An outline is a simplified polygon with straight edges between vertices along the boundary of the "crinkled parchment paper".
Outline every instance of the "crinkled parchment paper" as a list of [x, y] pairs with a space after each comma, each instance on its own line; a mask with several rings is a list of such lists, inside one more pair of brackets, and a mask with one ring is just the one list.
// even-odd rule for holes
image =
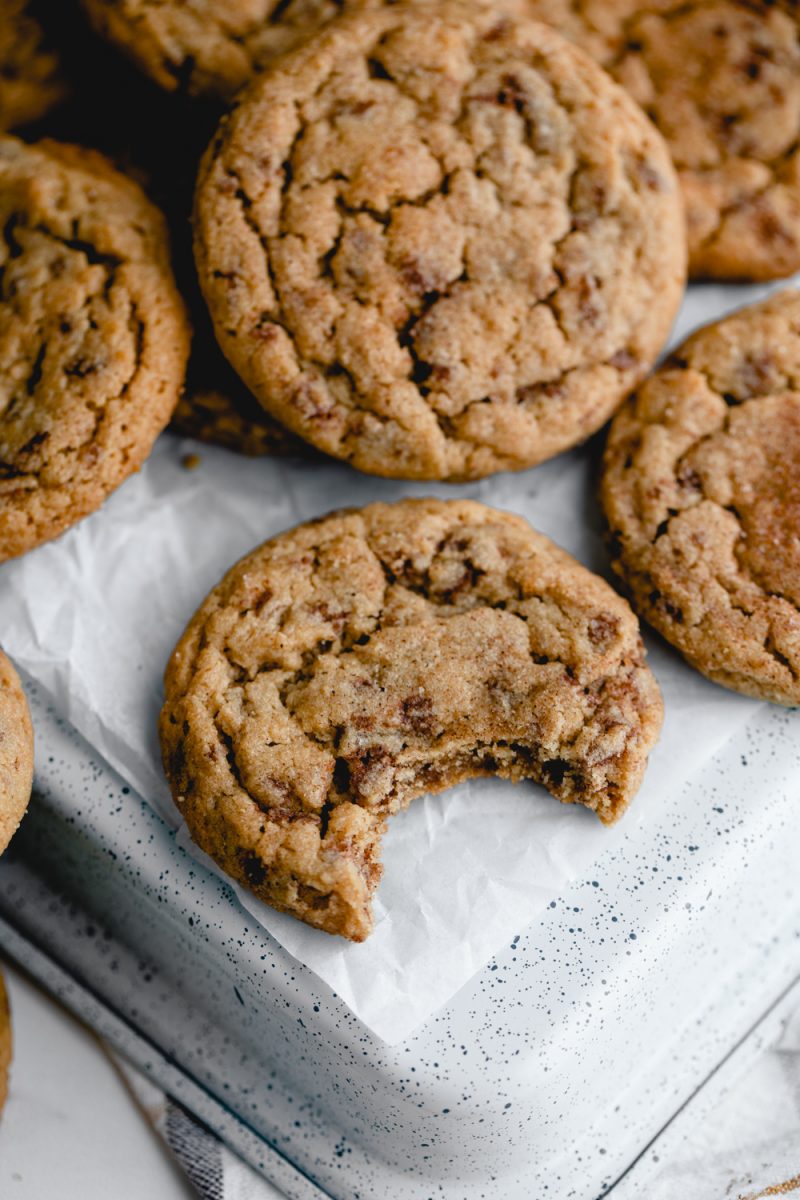
[[[468, 496], [520, 513], [591, 568], [609, 574], [595, 492], [595, 454], [581, 450], [529, 471], [462, 486], [399, 483], [362, 476], [338, 463], [250, 460], [165, 435], [140, 474], [125, 484], [99, 512], [56, 541], [0, 568], [0, 640], [19, 665], [45, 687], [60, 711], [174, 828], [190, 848], [162, 776], [156, 733], [163, 667], [191, 614], [233, 561], [276, 532], [334, 508], [411, 495]], [[658, 820], [660, 803], [751, 717], [757, 703], [708, 683], [655, 637], [647, 636], [650, 660], [664, 693], [667, 720], [642, 790], [625, 819], [611, 831], [581, 807], [560, 805], [537, 786], [481, 779], [418, 801], [392, 822], [384, 844], [385, 873], [376, 902], [377, 929], [365, 944], [351, 945], [276, 913], [237, 888], [238, 899], [280, 944], [328, 983], [373, 1032], [388, 1042], [400, 1041], [448, 1000], [512, 936], [526, 927], [572, 878], [586, 876], [600, 855], [636, 833], [641, 822]], [[697, 325], [766, 294], [767, 288], [692, 288], [673, 341]], [[198, 451], [201, 461], [193, 471], [181, 464], [187, 451]]]

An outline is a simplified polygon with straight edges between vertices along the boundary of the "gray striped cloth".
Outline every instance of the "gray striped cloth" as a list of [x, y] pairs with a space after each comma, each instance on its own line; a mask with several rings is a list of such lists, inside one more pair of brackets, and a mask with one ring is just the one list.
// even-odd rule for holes
[[139, 1107], [167, 1147], [202, 1200], [286, 1200], [286, 1196], [227, 1149], [215, 1134], [175, 1101], [167, 1096], [134, 1067], [111, 1051], [114, 1062], [123, 1076]]

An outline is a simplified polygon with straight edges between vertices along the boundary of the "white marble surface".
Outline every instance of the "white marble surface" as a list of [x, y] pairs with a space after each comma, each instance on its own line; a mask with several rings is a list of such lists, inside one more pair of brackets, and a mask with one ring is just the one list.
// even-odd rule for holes
[[95, 1038], [39, 990], [13, 970], [3, 966], [12, 1008], [14, 1055], [9, 1096], [0, 1126], [0, 1196], [5, 1200], [104, 1200], [142, 1200], [148, 1196], [160, 1200], [188, 1200], [195, 1195], [134, 1103], [119, 1074]]

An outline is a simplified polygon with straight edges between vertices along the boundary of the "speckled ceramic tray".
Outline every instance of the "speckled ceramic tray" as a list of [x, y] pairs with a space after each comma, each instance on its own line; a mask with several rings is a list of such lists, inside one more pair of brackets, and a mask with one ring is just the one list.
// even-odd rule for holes
[[523, 931], [436, 1016], [405, 1042], [390, 1048], [375, 1040], [324, 985], [249, 921], [224, 884], [188, 858], [153, 811], [135, 797], [31, 688], [39, 748], [36, 800], [0, 870], [0, 943], [194, 1110], [290, 1196], [414, 1200], [445, 1196], [454, 1200], [595, 1197], [608, 1191], [800, 970], [800, 804], [800, 713], [767, 708], [622, 850], [606, 856], [528, 929]]

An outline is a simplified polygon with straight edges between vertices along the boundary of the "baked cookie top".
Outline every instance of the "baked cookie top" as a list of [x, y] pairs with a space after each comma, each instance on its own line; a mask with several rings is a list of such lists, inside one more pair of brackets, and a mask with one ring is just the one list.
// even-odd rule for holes
[[0, 140], [0, 371], [0, 560], [13, 557], [55, 536], [98, 507], [108, 494], [141, 465], [178, 402], [188, 351], [188, 328], [182, 303], [172, 280], [164, 221], [137, 186], [93, 152], [51, 142], [28, 145], [8, 136]]
[[646, 663], [637, 621], [627, 604], [606, 584], [518, 517], [470, 501], [409, 500], [337, 513], [275, 537], [233, 567], [194, 616], [169, 663], [160, 729], [165, 769], [176, 802], [196, 842], [230, 874], [267, 902], [325, 930], [361, 941], [371, 930], [370, 900], [380, 877], [379, 844], [386, 818], [423, 793], [435, 792], [470, 777], [492, 774], [540, 782], [561, 801], [585, 804], [607, 823], [617, 820], [638, 788], [661, 722], [661, 696]]
[[0, 854], [5, 849], [24, 815], [30, 798], [33, 776], [33, 731], [27, 701], [18, 676], [5, 654], [0, 649]]
[[601, 61], [648, 113], [667, 141], [679, 174], [687, 205], [691, 274], [696, 277], [772, 279], [800, 270], [800, 12], [794, 0], [585, 0], [525, 0], [531, 15], [547, 20]]
[[[113, 42], [164, 89], [227, 100], [277, 56], [294, 48], [339, 14], [390, 5], [396, 0], [81, 0], [95, 30]], [[523, 13], [527, 0], [467, 0], [472, 4], [492, 4], [495, 11], [513, 9]]]
[[[228, 99], [274, 56], [292, 47], [347, 5], [348, 0], [245, 0], [81, 0], [95, 29], [127, 54], [162, 88]], [[349, 4], [369, 4], [371, 0], [349, 0]]]
[[615, 569], [629, 585], [636, 609], [685, 655], [692, 665], [717, 682], [754, 696], [790, 705], [800, 704], [800, 292], [786, 291], [699, 331], [686, 342], [625, 406], [611, 426], [601, 493], [610, 528]]
[[653, 361], [679, 306], [685, 275], [682, 205], [664, 143], [636, 106], [594, 63], [545, 26], [499, 18], [485, 10], [388, 8], [340, 18], [255, 80], [223, 123], [201, 167], [196, 200], [195, 243], [199, 275], [223, 350], [250, 388], [275, 417], [319, 448], [371, 473], [410, 478], [463, 479], [530, 466], [585, 439], [602, 425]]
[[66, 91], [66, 84], [61, 72], [58, 54], [47, 43], [40, 23], [30, 11], [28, 0], [0, 0], [0, 129], [5, 130], [38, 119], [64, 98]]

